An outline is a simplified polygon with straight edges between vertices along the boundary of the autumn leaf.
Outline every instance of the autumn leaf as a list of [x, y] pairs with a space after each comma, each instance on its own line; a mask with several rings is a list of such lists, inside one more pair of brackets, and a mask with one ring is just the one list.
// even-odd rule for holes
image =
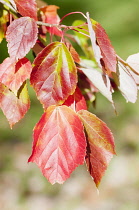
[[118, 65], [117, 74], [113, 74], [113, 77], [116, 84], [118, 88], [126, 100], [128, 102], [135, 103], [137, 99], [137, 86], [135, 81], [130, 72], [126, 66], [120, 62], [118, 62]]
[[[55, 24], [58, 25], [60, 21], [60, 19], [57, 13], [57, 9], [59, 9], [59, 7], [55, 5], [47, 5], [49, 6], [45, 6], [41, 8], [40, 9], [40, 14], [42, 22], [51, 24]], [[52, 27], [44, 26], [41, 28], [46, 28], [46, 30], [50, 33], [58, 36], [62, 36], [62, 31], [57, 27]], [[45, 32], [45, 29], [42, 30]]]
[[80, 68], [80, 69], [87, 77], [90, 81], [104, 96], [113, 104], [112, 93], [112, 88], [110, 82], [110, 81], [107, 75], [103, 75], [102, 73], [95, 69], [91, 68], [90, 69], [84, 68]]
[[19, 90], [17, 96], [4, 85], [1, 82], [0, 85], [0, 108], [1, 108], [9, 123], [11, 128], [13, 127], [13, 125], [23, 118], [26, 113], [28, 110], [30, 106], [30, 103], [28, 94], [27, 89], [25, 81]]
[[108, 128], [106, 124], [93, 114], [85, 110], [79, 110], [78, 114], [84, 125], [87, 137], [87, 143], [88, 141], [87, 150], [86, 162], [88, 170], [93, 178], [96, 185], [98, 187], [100, 182], [109, 163], [115, 152], [114, 148], [115, 148], [113, 135], [112, 134], [109, 128]]
[[137, 84], [139, 85], [139, 53], [135, 53], [137, 54], [130, 55], [127, 59], [126, 62], [134, 69], [134, 73], [133, 70], [128, 67], [126, 68], [128, 68], [136, 83]]
[[95, 32], [94, 31], [91, 20], [89, 16], [89, 13], [86, 14], [87, 18], [88, 28], [90, 37], [93, 50], [94, 56], [95, 59], [98, 65], [98, 67], [102, 68], [101, 62], [100, 61], [102, 57], [101, 53], [100, 48], [96, 42], [97, 41]]
[[116, 58], [116, 54], [114, 49], [111, 43], [109, 38], [104, 29], [99, 23], [92, 19], [91, 20], [91, 21], [93, 28], [95, 32], [97, 42], [100, 48], [102, 56], [102, 61], [104, 62], [101, 62], [102, 65], [105, 71], [108, 75], [111, 75], [111, 72], [116, 72], [116, 65], [117, 63]]
[[10, 57], [14, 58], [17, 60], [24, 57], [30, 50], [35, 44], [37, 39], [37, 34], [38, 30], [36, 21], [33, 19], [29, 17], [22, 17], [20, 18], [15, 20], [9, 25], [7, 30], [6, 37], [8, 44], [8, 50]]
[[16, 62], [11, 58], [6, 58], [0, 66], [0, 82], [4, 84], [6, 86], [16, 94], [18, 90], [26, 79], [29, 79], [31, 73], [32, 67], [32, 66], [30, 62], [27, 58], [23, 58]]
[[75, 90], [77, 82], [77, 70], [72, 57], [70, 53], [64, 43], [56, 42], [54, 42], [47, 46], [44, 50], [39, 53], [35, 60], [33, 65], [34, 65], [31, 75], [31, 84], [35, 90], [38, 98], [43, 105], [44, 109], [51, 105], [59, 105], [63, 104], [66, 99], [67, 99], [69, 95], [73, 94]]
[[34, 19], [35, 20], [37, 20], [37, 5], [35, 0], [28, 0], [30, 1], [26, 0], [14, 0], [16, 4], [17, 8], [19, 12], [22, 16], [27, 16]]
[[50, 106], [42, 116], [40, 120], [36, 125], [34, 129], [34, 138], [32, 155], [30, 157], [28, 161], [31, 162], [35, 162], [39, 167], [42, 171], [43, 175], [53, 184], [57, 183], [62, 184], [65, 180], [69, 178], [70, 175], [77, 166], [83, 164], [85, 156], [86, 148], [86, 141], [85, 136], [83, 130], [83, 126], [79, 118], [75, 112], [71, 109], [66, 106]]
[[81, 92], [79, 88], [77, 87], [73, 95], [70, 95], [64, 103], [64, 105], [68, 106], [74, 110], [74, 111], [78, 112], [80, 110], [85, 109], [86, 111], [87, 107], [86, 102], [84, 97]]

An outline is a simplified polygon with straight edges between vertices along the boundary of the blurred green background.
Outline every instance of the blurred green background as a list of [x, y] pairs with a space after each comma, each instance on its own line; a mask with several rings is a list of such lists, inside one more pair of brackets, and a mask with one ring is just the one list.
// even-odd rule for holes
[[[110, 103], [100, 94], [98, 94], [96, 109], [92, 110], [96, 115], [106, 122], [114, 134], [116, 146], [117, 154], [112, 160], [99, 188], [100, 194], [98, 195], [94, 184], [86, 170], [85, 166], [80, 166], [63, 185], [53, 185], [49, 184], [35, 164], [27, 164], [28, 157], [31, 153], [32, 137], [32, 131], [34, 126], [37, 122], [42, 114], [42, 107], [36, 99], [34, 91], [30, 88], [29, 89], [31, 100], [31, 107], [24, 119], [14, 126], [13, 130], [10, 130], [8, 123], [2, 112], [0, 114], [0, 172], [0, 209], [7, 210], [118, 210], [139, 210], [139, 107], [139, 99], [135, 104], [127, 103], [119, 93], [114, 93], [114, 99], [118, 115], [116, 116]], [[109, 0], [88, 0], [84, 1], [78, 0], [47, 0], [47, 4], [54, 4], [60, 7], [59, 13], [60, 17], [70, 12], [75, 11], [89, 12], [91, 17], [99, 22], [105, 29], [109, 36], [116, 51], [121, 57], [125, 59], [131, 54], [139, 52], [139, 0], [119, 0], [115, 1]], [[0, 58], [1, 62], [7, 56], [6, 43], [4, 40], [0, 46]], [[76, 19], [82, 19], [82, 16], [77, 14], [66, 18], [63, 23], [70, 24]]]

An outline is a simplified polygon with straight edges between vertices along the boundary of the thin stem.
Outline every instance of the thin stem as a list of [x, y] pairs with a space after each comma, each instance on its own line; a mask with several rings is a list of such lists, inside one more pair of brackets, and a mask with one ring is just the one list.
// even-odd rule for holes
[[128, 67], [137, 75], [139, 75], [139, 73], [135, 70], [126, 62], [120, 57], [117, 55], [116, 55], [118, 60], [124, 65]]
[[78, 12], [72, 12], [65, 15], [61, 18], [60, 23], [64, 20], [62, 19], [64, 19], [68, 16], [74, 14], [81, 14], [86, 20], [86, 16], [81, 12], [77, 11]]
[[71, 29], [81, 34], [90, 38], [90, 36], [86, 34], [75, 29]]

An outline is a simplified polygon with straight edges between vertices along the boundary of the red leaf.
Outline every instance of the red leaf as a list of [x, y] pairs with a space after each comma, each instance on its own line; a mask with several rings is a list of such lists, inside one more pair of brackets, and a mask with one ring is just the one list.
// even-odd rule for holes
[[102, 56], [102, 60], [103, 62], [101, 63], [102, 65], [105, 70], [105, 72], [109, 75], [111, 75], [111, 72], [116, 72], [116, 65], [117, 63], [116, 58], [116, 54], [112, 45], [111, 44], [110, 40], [104, 29], [99, 23], [94, 20], [91, 20], [93, 27], [94, 30], [96, 35], [97, 42], [100, 48]]
[[59, 42], [54, 42], [47, 46], [43, 51], [39, 53], [34, 62], [34, 67], [31, 74], [31, 84], [34, 88], [36, 92], [38, 98], [43, 105], [45, 110], [48, 106], [53, 105], [59, 105], [63, 104], [66, 99], [67, 99], [69, 95], [73, 94], [75, 90], [77, 81], [77, 70], [72, 57], [70, 53], [64, 44]]
[[35, 0], [28, 0], [30, 1], [26, 0], [14, 0], [18, 9], [19, 13], [23, 16], [27, 16], [34, 19], [35, 20], [37, 20], [37, 5]]
[[74, 110], [74, 111], [78, 112], [80, 110], [85, 109], [86, 111], [87, 107], [86, 102], [84, 97], [81, 92], [79, 88], [77, 87], [73, 95], [70, 95], [64, 103], [64, 105], [68, 106]]
[[85, 154], [86, 150], [86, 142], [82, 124], [80, 120], [76, 114], [73, 110], [65, 106], [60, 106], [58, 107], [54, 106], [50, 106], [43, 115], [40, 120], [37, 124], [34, 129], [34, 138], [32, 155], [30, 157], [28, 161], [31, 162], [35, 162], [41, 169], [44, 176], [53, 184], [57, 182], [61, 184], [66, 180], [77, 166], [84, 163]]
[[15, 58], [16, 60], [24, 57], [30, 50], [35, 44], [37, 39], [37, 34], [38, 30], [36, 21], [35, 20], [28, 17], [22, 17], [20, 18], [15, 20], [9, 25], [7, 30], [6, 37], [8, 44], [8, 51], [10, 55], [10, 57]]
[[87, 166], [90, 173], [93, 178], [97, 188], [111, 159], [115, 153], [114, 147], [114, 139], [112, 134], [110, 130], [103, 121], [102, 121], [93, 114], [85, 110], [82, 110], [78, 112], [78, 113], [84, 125], [86, 132], [88, 140], [87, 152], [86, 161]]
[[21, 87], [18, 92], [18, 96], [17, 96], [5, 86], [1, 83], [0, 84], [0, 107], [2, 110], [4, 114], [9, 122], [11, 129], [15, 123], [16, 123], [21, 119], [22, 119], [28, 110], [30, 106], [30, 103], [28, 94], [26, 84], [25, 82]]
[[[44, 23], [55, 24], [57, 24], [58, 25], [60, 21], [60, 19], [58, 15], [57, 14], [57, 9], [59, 9], [59, 7], [55, 5], [50, 5], [40, 8], [41, 13], [39, 14], [41, 14], [41, 18]], [[62, 36], [62, 31], [56, 27], [46, 27], [47, 31], [52, 34], [54, 34], [58, 36]], [[44, 28], [43, 26], [42, 28]], [[43, 31], [45, 31], [44, 29]]]
[[19, 88], [20, 88], [24, 81], [30, 77], [31, 69], [32, 71], [32, 66], [30, 62], [27, 58], [23, 58], [18, 61], [19, 62], [14, 62], [13, 59], [9, 58], [6, 58], [0, 66], [0, 82], [2, 83], [14, 92], [17, 92]]

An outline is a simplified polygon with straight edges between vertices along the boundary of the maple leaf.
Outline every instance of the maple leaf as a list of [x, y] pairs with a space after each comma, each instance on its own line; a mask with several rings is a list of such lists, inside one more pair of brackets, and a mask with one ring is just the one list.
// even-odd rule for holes
[[44, 109], [51, 105], [59, 105], [63, 104], [66, 99], [67, 99], [69, 95], [73, 94], [75, 90], [77, 82], [77, 70], [72, 57], [70, 53], [64, 43], [56, 42], [54, 42], [49, 45], [40, 52], [34, 61], [34, 66], [31, 75], [31, 84], [35, 90], [38, 98], [43, 105]]
[[83, 130], [83, 126], [79, 118], [75, 112], [71, 109], [66, 106], [50, 106], [42, 116], [40, 120], [37, 124], [34, 129], [34, 138], [32, 155], [30, 157], [28, 161], [31, 162], [35, 162], [39, 166], [42, 171], [43, 175], [53, 184], [58, 183], [62, 184], [70, 175], [77, 166], [83, 164], [85, 156], [86, 148], [86, 141], [85, 136]]
[[[49, 6], [45, 6], [41, 8], [40, 7], [40, 12], [41, 20], [45, 23], [53, 24], [57, 24], [58, 25], [60, 21], [60, 19], [58, 15], [57, 14], [57, 9], [59, 9], [59, 7], [55, 5], [47, 5]], [[48, 32], [47, 31], [52, 34], [54, 34], [58, 36], [62, 36], [62, 31], [56, 27], [52, 27], [44, 26], [42, 28], [44, 33]], [[46, 31], [45, 29], [46, 27]]]
[[8, 43], [8, 50], [10, 57], [14, 58], [17, 60], [24, 57], [36, 43], [38, 30], [36, 21], [33, 19], [29, 17], [22, 17], [18, 19], [16, 19], [8, 26], [6, 34], [6, 39]]
[[27, 58], [23, 58], [16, 62], [11, 58], [6, 58], [0, 66], [0, 82], [2, 83], [10, 89], [16, 94], [18, 90], [26, 79], [29, 79], [31, 73], [32, 67], [31, 63], [30, 62]]
[[21, 119], [22, 119], [28, 110], [30, 106], [30, 103], [28, 94], [27, 89], [25, 81], [22, 86], [20, 88], [17, 94], [18, 94], [17, 96], [4, 85], [1, 82], [0, 85], [0, 107], [2, 110], [4, 114], [9, 122], [11, 129], [15, 123], [16, 123]]
[[76, 89], [73, 95], [70, 95], [64, 103], [63, 105], [69, 106], [71, 108], [75, 111], [78, 112], [80, 110], [85, 109], [86, 111], [87, 107], [85, 99], [80, 90], [77, 86]]
[[103, 177], [105, 171], [111, 159], [115, 153], [114, 147], [115, 147], [114, 143], [114, 139], [112, 134], [110, 130], [107, 126], [106, 124], [93, 114], [89, 112], [86, 110], [79, 110], [78, 114], [84, 125], [87, 136], [88, 145], [87, 146], [87, 151], [86, 162], [88, 170], [93, 178], [96, 185], [98, 187], [102, 177]]
[[113, 104], [112, 93], [112, 88], [110, 82], [110, 81], [107, 75], [104, 75], [100, 72], [95, 69], [91, 68], [90, 69], [84, 68], [79, 68], [87, 77], [90, 81], [104, 96]]
[[37, 20], [37, 5], [35, 0], [14, 0], [18, 9], [19, 13], [23, 16], [27, 16], [34, 19], [35, 20]]

